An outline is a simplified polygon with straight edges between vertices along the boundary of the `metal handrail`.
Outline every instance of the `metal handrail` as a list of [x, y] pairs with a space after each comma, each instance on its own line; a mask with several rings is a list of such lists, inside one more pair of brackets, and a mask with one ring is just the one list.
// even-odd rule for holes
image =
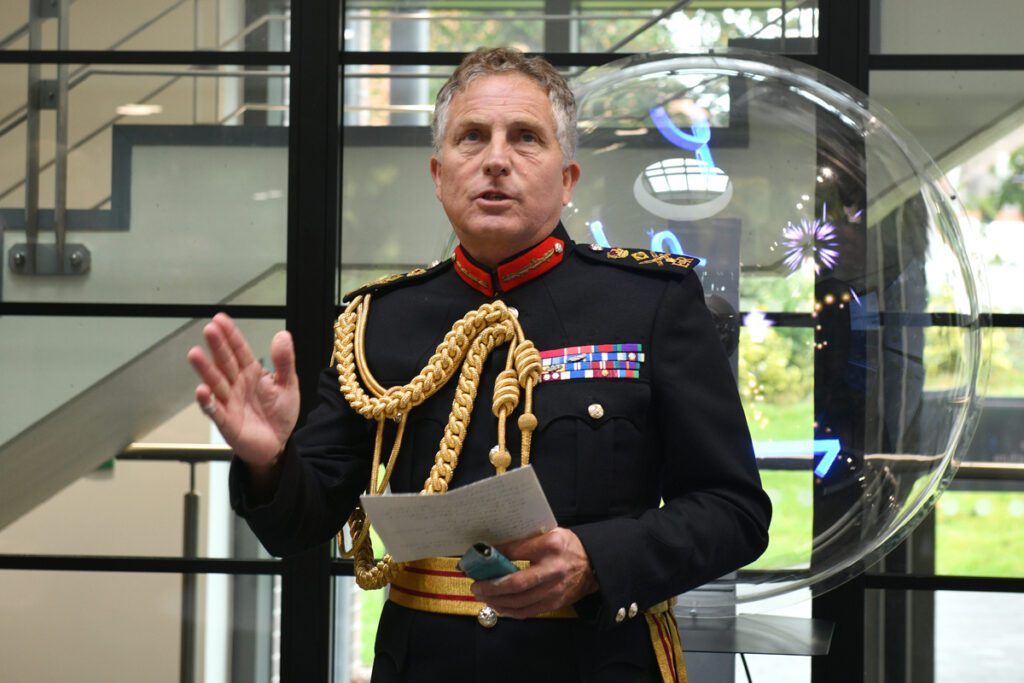
[[173, 443], [132, 443], [121, 453], [116, 456], [118, 460], [141, 461], [176, 461], [188, 463], [219, 462], [231, 460], [233, 452], [229, 446], [217, 444]]
[[[175, 461], [193, 463], [229, 461], [234, 453], [230, 446], [222, 444], [168, 443], [136, 443], [131, 444], [121, 453], [115, 457], [120, 460], [147, 461]], [[960, 462], [955, 480], [990, 481], [1024, 481], [1024, 463], [970, 462]], [[773, 457], [756, 457], [759, 468], [763, 470], [811, 470], [815, 463], [811, 456]], [[868, 457], [875, 460], [891, 458], [908, 459], [921, 463], [934, 460], [933, 456], [897, 456], [873, 455]]]

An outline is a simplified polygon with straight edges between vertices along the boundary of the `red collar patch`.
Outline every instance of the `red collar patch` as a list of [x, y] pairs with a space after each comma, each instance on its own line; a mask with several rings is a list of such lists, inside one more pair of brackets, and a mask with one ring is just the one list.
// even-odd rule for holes
[[499, 265], [495, 272], [474, 264], [460, 246], [456, 247], [454, 257], [455, 271], [466, 284], [489, 297], [499, 292], [506, 292], [542, 275], [562, 262], [565, 249], [564, 240], [550, 236], [537, 245], [520, 255]]

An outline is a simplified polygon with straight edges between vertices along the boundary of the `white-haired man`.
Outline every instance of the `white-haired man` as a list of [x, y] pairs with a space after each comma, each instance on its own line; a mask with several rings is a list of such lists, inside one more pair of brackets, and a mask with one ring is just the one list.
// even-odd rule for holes
[[[754, 560], [766, 546], [771, 507], [761, 487], [735, 383], [706, 307], [692, 259], [650, 252], [574, 245], [559, 220], [581, 174], [575, 158], [575, 101], [565, 81], [547, 62], [500, 47], [469, 54], [437, 95], [430, 169], [437, 193], [460, 244], [452, 258], [433, 267], [383, 279], [349, 294], [347, 299], [373, 297], [373, 310], [361, 324], [359, 364], [384, 388], [404, 385], [421, 370], [456, 319], [499, 300], [540, 354], [531, 409], [507, 435], [506, 451], [526, 450], [559, 523], [558, 529], [500, 548], [524, 569], [497, 580], [473, 582], [456, 571], [452, 558], [435, 558], [389, 569], [391, 588], [378, 630], [373, 681], [530, 680], [561, 681], [652, 681], [685, 679], [670, 598]], [[231, 476], [233, 504], [273, 554], [288, 554], [321, 542], [336, 534], [368, 485], [376, 435], [396, 439], [391, 420], [364, 418], [364, 392], [351, 389], [349, 365], [341, 361], [321, 375], [320, 404], [297, 432], [298, 394], [290, 338], [283, 331], [271, 342], [275, 375], [265, 376], [233, 322], [219, 314], [204, 331], [212, 356], [195, 347], [188, 356], [203, 381], [195, 395], [237, 453]], [[495, 407], [477, 402], [458, 429], [461, 456], [443, 462], [458, 382], [452, 381], [403, 414], [390, 482], [393, 492], [418, 491], [447, 466], [445, 486], [457, 487], [495, 474], [496, 433], [505, 424]], [[506, 365], [503, 349], [494, 349], [478, 374], [478, 393], [489, 397]]]

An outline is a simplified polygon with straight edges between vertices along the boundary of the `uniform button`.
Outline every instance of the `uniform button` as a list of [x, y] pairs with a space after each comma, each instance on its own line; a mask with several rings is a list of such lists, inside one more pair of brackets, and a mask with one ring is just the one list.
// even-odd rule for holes
[[588, 406], [588, 413], [590, 417], [596, 420], [601, 419], [604, 415], [604, 409], [602, 405], [597, 403], [595, 403]]
[[633, 618], [639, 613], [638, 604], [634, 602], [630, 604], [628, 610], [628, 614], [629, 618]]
[[479, 611], [477, 618], [479, 624], [485, 628], [492, 628], [496, 625], [498, 618], [497, 614], [490, 606], [485, 606]]
[[561, 243], [557, 243], [554, 245], [554, 249], [555, 253], [559, 253], [559, 254], [563, 252], [563, 246]]
[[600, 252], [604, 248], [600, 245], [596, 243], [591, 243], [589, 248], [593, 251]]
[[624, 621], [626, 617], [626, 612], [625, 608], [620, 607], [615, 615], [615, 619], [616, 623], [620, 623]]
[[519, 314], [518, 310], [514, 307], [508, 307], [509, 312], [513, 317], [514, 318], [518, 319], [519, 315]]

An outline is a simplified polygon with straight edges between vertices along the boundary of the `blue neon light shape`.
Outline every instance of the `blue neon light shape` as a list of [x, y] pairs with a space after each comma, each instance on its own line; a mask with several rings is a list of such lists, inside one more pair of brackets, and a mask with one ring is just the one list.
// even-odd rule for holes
[[[665, 230], [657, 233], [651, 232], [650, 250], [654, 251], [666, 252], [676, 255], [684, 255], [698, 259], [698, 266], [706, 265], [706, 259], [690, 255], [685, 253], [676, 235], [670, 231]], [[604, 248], [612, 247], [604, 231], [603, 221], [595, 220], [589, 223], [589, 229], [594, 243]]]
[[698, 266], [704, 266], [706, 263], [706, 259], [702, 257], [686, 254], [677, 236], [672, 232], [668, 230], [664, 230], [659, 232], [651, 234], [650, 248], [652, 251], [667, 252], [676, 255], [681, 255], [690, 256], [698, 260]]
[[825, 476], [839, 455], [841, 448], [839, 439], [815, 439], [809, 440], [754, 442], [755, 454], [760, 457], [781, 457], [795, 455], [805, 455], [809, 451], [816, 455], [822, 453], [822, 458], [814, 469], [814, 474], [820, 478]]
[[604, 248], [610, 248], [611, 246], [604, 232], [603, 222], [599, 220], [590, 221], [589, 228], [592, 236], [595, 243]]
[[651, 250], [664, 252], [666, 251], [675, 255], [683, 255], [682, 247], [676, 235], [668, 230], [664, 230], [651, 235]]
[[715, 166], [708, 144], [711, 137], [711, 129], [707, 119], [693, 118], [691, 126], [692, 133], [685, 132], [674, 123], [664, 107], [660, 105], [651, 109], [649, 113], [655, 126], [668, 141], [676, 146], [686, 150], [695, 152], [696, 158], [704, 162], [703, 172], [710, 173]]

